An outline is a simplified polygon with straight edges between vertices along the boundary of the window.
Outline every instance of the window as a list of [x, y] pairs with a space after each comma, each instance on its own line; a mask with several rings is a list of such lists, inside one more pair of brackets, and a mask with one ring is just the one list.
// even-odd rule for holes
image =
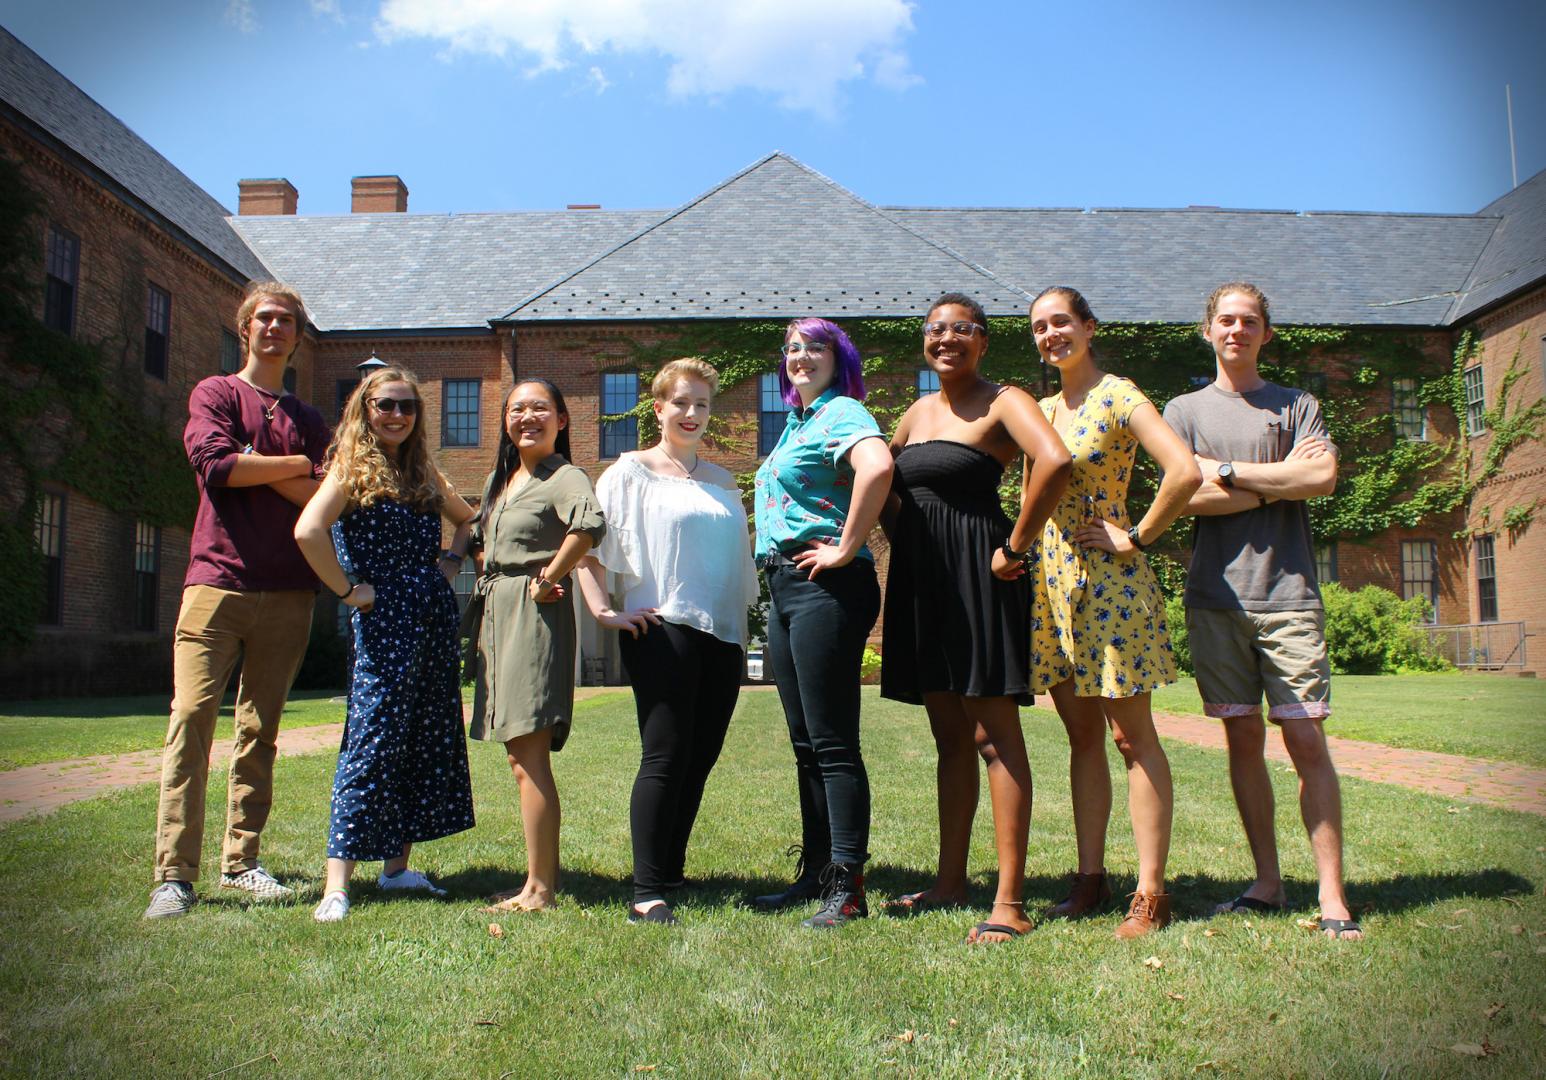
[[144, 357], [145, 369], [147, 373], [163, 380], [167, 378], [170, 322], [171, 298], [168, 293], [154, 285], [148, 285]]
[[1317, 581], [1322, 584], [1338, 581], [1337, 546], [1335, 542], [1322, 545], [1318, 545], [1315, 549], [1315, 565]]
[[1402, 545], [1402, 597], [1408, 599], [1418, 595], [1428, 600], [1430, 607], [1427, 621], [1436, 622], [1439, 594], [1439, 579], [1437, 563], [1437, 544], [1432, 541], [1404, 541]]
[[921, 397], [931, 393], [939, 392], [940, 382], [937, 372], [929, 368], [923, 368], [916, 373], [916, 386], [917, 396]]
[[481, 379], [448, 379], [443, 381], [442, 446], [447, 447], [477, 447], [480, 439], [479, 420]]
[[41, 496], [35, 528], [35, 538], [43, 563], [44, 590], [43, 601], [38, 620], [42, 624], [59, 625], [62, 621], [62, 555], [64, 548], [65, 500], [63, 495], [45, 492]]
[[220, 357], [220, 372], [227, 374], [233, 374], [238, 372], [243, 368], [240, 340], [237, 335], [227, 330], [222, 330]]
[[73, 332], [79, 265], [79, 239], [68, 231], [50, 224], [47, 237], [44, 315], [44, 323], [51, 329], [67, 334]]
[[134, 543], [133, 588], [133, 629], [141, 631], [154, 631], [157, 627], [159, 561], [161, 532], [160, 528], [136, 521]]
[[1463, 383], [1465, 399], [1465, 420], [1467, 434], [1476, 435], [1486, 431], [1484, 382], [1482, 367], [1478, 365], [1465, 370], [1463, 374]]
[[336, 401], [335, 418], [341, 419], [343, 411], [350, 397], [361, 380], [353, 378], [351, 379], [339, 379], [336, 383]]
[[460, 569], [452, 584], [454, 593], [460, 610], [464, 612], [474, 592], [478, 575], [473, 557], [469, 555], [464, 559]]
[[1490, 535], [1475, 537], [1474, 550], [1476, 573], [1479, 621], [1492, 622], [1498, 620], [1495, 555], [1495, 538]]
[[1213, 381], [1213, 375], [1193, 375], [1189, 377], [1189, 384], [1194, 388], [1200, 388], [1205, 387]]
[[[639, 377], [635, 372], [603, 373], [602, 396], [602, 413], [604, 417], [630, 412], [639, 404]], [[637, 416], [629, 415], [614, 419], [602, 419], [601, 458], [617, 458], [623, 452], [636, 449], [638, 445]]]
[[1395, 431], [1398, 438], [1420, 441], [1426, 439], [1426, 410], [1419, 397], [1419, 382], [1414, 378], [1392, 378], [1392, 407]]
[[297, 380], [297, 373], [295, 368], [287, 366], [282, 377], [282, 384], [284, 389], [292, 394], [296, 394]]
[[786, 426], [790, 406], [783, 400], [778, 373], [763, 373], [759, 378], [758, 451], [758, 456], [767, 456], [775, 447]]

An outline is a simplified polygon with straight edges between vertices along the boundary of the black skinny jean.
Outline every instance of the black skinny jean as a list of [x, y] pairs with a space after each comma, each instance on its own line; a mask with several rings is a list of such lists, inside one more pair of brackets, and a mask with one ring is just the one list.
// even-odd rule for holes
[[879, 613], [880, 593], [873, 561], [858, 557], [842, 568], [822, 570], [813, 581], [792, 565], [772, 565], [766, 571], [771, 599], [767, 635], [768, 654], [787, 721], [797, 765], [805, 866], [819, 868], [832, 861], [859, 868], [869, 859], [870, 791], [860, 746], [860, 670], [864, 646]]
[[697, 629], [665, 622], [636, 637], [625, 632], [620, 635], [622, 659], [633, 688], [642, 743], [641, 761], [633, 788], [630, 811], [634, 866], [635, 903], [664, 898], [664, 890], [682, 884], [686, 850], [708, 777], [719, 756], [738, 696], [744, 663], [741, 648]]

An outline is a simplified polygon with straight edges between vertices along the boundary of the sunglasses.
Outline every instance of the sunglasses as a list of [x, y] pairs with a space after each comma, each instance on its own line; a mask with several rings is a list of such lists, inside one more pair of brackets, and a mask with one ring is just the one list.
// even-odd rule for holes
[[382, 414], [390, 414], [395, 413], [405, 417], [411, 417], [416, 415], [418, 403], [415, 399], [402, 399], [390, 397], [371, 398], [371, 403], [375, 410]]

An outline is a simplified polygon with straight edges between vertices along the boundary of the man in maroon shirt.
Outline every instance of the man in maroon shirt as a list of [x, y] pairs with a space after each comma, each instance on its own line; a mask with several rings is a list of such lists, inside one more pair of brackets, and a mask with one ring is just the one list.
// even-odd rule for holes
[[204, 378], [191, 393], [184, 442], [198, 482], [199, 501], [174, 648], [174, 695], [163, 759], [153, 890], [145, 918], [180, 917], [192, 907], [201, 852], [209, 759], [219, 707], [236, 662], [243, 663], [236, 704], [236, 739], [231, 762], [221, 884], [260, 899], [284, 898], [292, 893], [258, 865], [259, 836], [269, 814], [278, 727], [287, 695], [306, 649], [317, 582], [292, 537], [299, 511], [317, 488], [329, 435], [319, 412], [284, 389], [283, 375], [306, 322], [305, 306], [295, 291], [274, 281], [251, 285], [237, 317], [246, 362], [240, 373]]

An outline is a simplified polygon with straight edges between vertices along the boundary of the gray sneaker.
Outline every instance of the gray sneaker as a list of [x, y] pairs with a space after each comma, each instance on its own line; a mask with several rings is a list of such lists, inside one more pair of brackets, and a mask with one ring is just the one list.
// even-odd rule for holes
[[236, 874], [226, 873], [222, 874], [220, 883], [222, 887], [238, 889], [250, 893], [255, 900], [263, 901], [287, 899], [293, 897], [295, 891], [279, 882], [260, 865]]
[[144, 919], [158, 919], [178, 917], [187, 914], [196, 901], [195, 894], [191, 884], [179, 881], [166, 881], [156, 887], [151, 894], [150, 902], [144, 913]]

